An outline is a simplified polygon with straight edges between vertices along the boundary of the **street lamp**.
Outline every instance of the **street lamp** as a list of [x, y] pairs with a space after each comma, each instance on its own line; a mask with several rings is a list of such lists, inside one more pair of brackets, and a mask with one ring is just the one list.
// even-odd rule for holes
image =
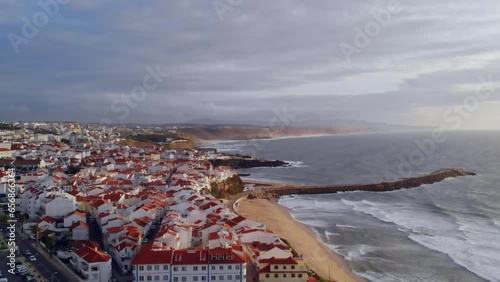
[[58, 272], [55, 272], [51, 274], [51, 282], [53, 282], [54, 275], [58, 274], [56, 273]]

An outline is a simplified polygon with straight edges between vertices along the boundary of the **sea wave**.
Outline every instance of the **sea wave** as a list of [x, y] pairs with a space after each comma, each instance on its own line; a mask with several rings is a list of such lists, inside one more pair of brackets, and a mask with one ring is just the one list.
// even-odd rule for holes
[[415, 242], [427, 248], [447, 255], [457, 264], [465, 268], [471, 272], [489, 281], [500, 282], [500, 256], [500, 244], [498, 240], [500, 236], [500, 230], [483, 218], [475, 217], [465, 217], [454, 214], [453, 216], [433, 214], [432, 209], [428, 210], [424, 207], [407, 203], [403, 206], [379, 203], [368, 201], [351, 201], [342, 199], [342, 202], [355, 210], [372, 216], [384, 222], [395, 224], [400, 231], [407, 233], [409, 238]]
[[380, 273], [372, 271], [368, 271], [364, 272], [356, 272], [356, 274], [365, 278], [370, 281], [375, 282], [420, 282], [424, 281], [429, 282], [443, 282], [442, 280], [438, 280], [434, 279], [428, 275], [418, 275], [417, 277], [415, 273], [408, 275], [397, 274], [385, 273]]
[[284, 161], [290, 165], [286, 166], [287, 167], [301, 168], [308, 167], [308, 165], [305, 165], [304, 162], [300, 161]]
[[348, 261], [352, 261], [363, 260], [366, 255], [370, 253], [374, 252], [378, 249], [376, 247], [368, 245], [361, 244], [355, 246], [347, 253], [346, 258]]

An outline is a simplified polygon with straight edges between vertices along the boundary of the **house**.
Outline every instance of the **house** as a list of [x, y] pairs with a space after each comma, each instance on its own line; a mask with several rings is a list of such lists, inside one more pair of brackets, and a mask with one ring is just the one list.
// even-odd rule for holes
[[69, 194], [65, 194], [64, 196], [60, 196], [52, 195], [47, 197], [47, 199], [53, 198], [45, 204], [45, 215], [52, 216], [50, 217], [60, 218], [76, 210], [77, 206], [76, 199], [75, 197]]
[[291, 257], [284, 259], [273, 258], [259, 260], [258, 268], [259, 276], [259, 280], [262, 282], [276, 281], [277, 282], [285, 281], [290, 282], [304, 282], [308, 280], [307, 270], [304, 261], [301, 259]]
[[88, 246], [83, 248], [76, 250], [73, 254], [70, 260], [71, 265], [75, 272], [82, 277], [85, 281], [94, 282], [106, 282], [111, 281], [112, 273], [112, 260], [110, 256], [102, 250], [97, 247], [90, 247]]
[[72, 240], [88, 240], [89, 238], [89, 225], [84, 222], [80, 221], [74, 223], [68, 228], [70, 228], [72, 235]]
[[69, 227], [75, 223], [81, 221], [79, 222], [87, 223], [87, 218], [86, 214], [76, 210], [72, 212], [65, 216], [64, 221], [64, 227]]
[[56, 221], [55, 219], [49, 216], [46, 216], [40, 220], [37, 225], [38, 225], [38, 229], [39, 231], [43, 231], [53, 227], [55, 227]]

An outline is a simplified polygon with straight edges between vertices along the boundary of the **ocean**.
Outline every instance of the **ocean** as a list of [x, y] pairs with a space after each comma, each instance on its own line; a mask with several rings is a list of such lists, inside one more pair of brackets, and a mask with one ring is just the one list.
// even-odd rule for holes
[[413, 189], [381, 193], [369, 192], [356, 192], [321, 195], [294, 195], [281, 198], [279, 203], [288, 208], [295, 219], [311, 227], [327, 246], [344, 257], [353, 271], [371, 281], [451, 281], [455, 282], [500, 281], [500, 132], [490, 131], [445, 132], [446, 141], [440, 143], [432, 141], [431, 132], [361, 134], [262, 140], [220, 142], [206, 145], [224, 152], [246, 154], [272, 160], [276, 159], [290, 161], [293, 166], [282, 168], [257, 168], [240, 170], [255, 179], [293, 183], [317, 184], [364, 183], [380, 182], [400, 177], [407, 177], [425, 174], [443, 168], [461, 168], [475, 171], [478, 175], [446, 180], [442, 182]]

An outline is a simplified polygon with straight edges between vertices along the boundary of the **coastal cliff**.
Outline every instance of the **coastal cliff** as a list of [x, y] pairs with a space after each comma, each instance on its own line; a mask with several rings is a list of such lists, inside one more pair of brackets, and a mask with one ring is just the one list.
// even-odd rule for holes
[[385, 192], [403, 189], [414, 188], [427, 184], [431, 184], [443, 181], [445, 179], [450, 178], [454, 178], [462, 176], [468, 176], [477, 175], [474, 172], [461, 169], [442, 169], [426, 175], [410, 178], [401, 179], [389, 182], [384, 182], [372, 184], [337, 185], [317, 186], [293, 185], [285, 185], [281, 187], [267, 187], [257, 188], [248, 196], [251, 198], [273, 198], [286, 195], [299, 194], [322, 194], [342, 192], [364, 191], [377, 192]]
[[239, 175], [235, 174], [235, 175], [221, 182], [215, 182], [215, 181], [210, 183], [210, 194], [217, 198], [230, 198], [235, 195], [239, 193], [243, 192], [244, 185]]

